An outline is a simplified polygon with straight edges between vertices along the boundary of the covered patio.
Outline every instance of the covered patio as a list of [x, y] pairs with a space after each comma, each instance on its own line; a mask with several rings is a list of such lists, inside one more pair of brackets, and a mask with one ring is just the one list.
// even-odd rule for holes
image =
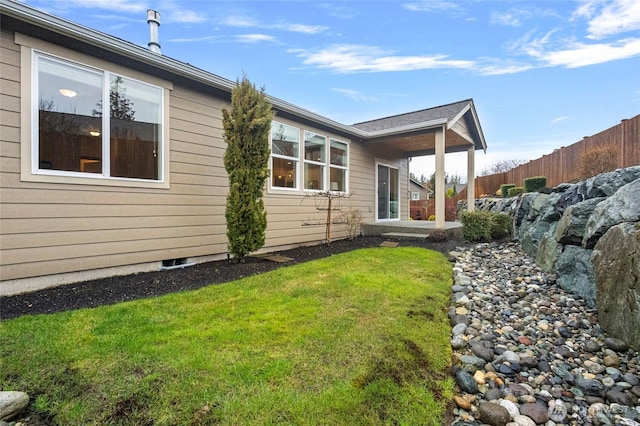
[[[475, 150], [486, 151], [486, 143], [472, 98], [462, 101], [427, 109], [356, 124], [352, 126], [368, 133], [364, 143], [375, 147], [398, 151], [408, 158], [435, 155], [435, 187], [436, 219], [430, 223], [426, 221], [400, 221], [401, 217], [381, 220], [377, 218], [376, 223], [366, 224], [364, 228], [372, 232], [383, 225], [391, 227], [395, 226], [409, 230], [452, 229], [456, 226], [445, 222], [445, 153], [467, 152], [467, 204], [472, 211], [475, 204]], [[409, 208], [409, 197], [401, 197], [398, 201], [406, 204], [407, 212]], [[405, 208], [403, 203], [400, 210]]]

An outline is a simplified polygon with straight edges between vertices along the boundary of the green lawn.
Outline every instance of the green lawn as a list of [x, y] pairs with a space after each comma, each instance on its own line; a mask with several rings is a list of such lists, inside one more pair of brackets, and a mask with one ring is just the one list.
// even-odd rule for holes
[[418, 248], [372, 248], [342, 254], [203, 289], [103, 307], [48, 315], [28, 316], [0, 322], [0, 390], [24, 390], [32, 396], [32, 408], [63, 425], [114, 424], [141, 425], [212, 424], [235, 425], [357, 425], [362, 424], [441, 425], [455, 386], [448, 373], [451, 355], [447, 314], [451, 284], [451, 266], [442, 254]]

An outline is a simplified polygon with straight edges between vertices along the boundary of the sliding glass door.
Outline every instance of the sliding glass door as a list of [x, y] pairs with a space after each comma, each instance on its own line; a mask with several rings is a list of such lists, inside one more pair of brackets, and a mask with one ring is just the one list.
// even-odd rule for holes
[[383, 165], [377, 164], [377, 220], [391, 220], [399, 218], [399, 174], [398, 169]]

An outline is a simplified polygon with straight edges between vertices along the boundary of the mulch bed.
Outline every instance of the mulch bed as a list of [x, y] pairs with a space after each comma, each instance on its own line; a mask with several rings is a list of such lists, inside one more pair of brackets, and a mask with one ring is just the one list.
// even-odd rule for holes
[[[301, 247], [271, 254], [292, 259], [283, 262], [266, 259], [264, 256], [248, 257], [244, 263], [229, 261], [220, 261], [203, 263], [181, 269], [151, 272], [106, 278], [70, 284], [12, 296], [0, 297], [0, 319], [8, 319], [30, 314], [46, 314], [76, 309], [89, 308], [144, 298], [154, 297], [170, 293], [196, 289], [207, 285], [223, 283], [279, 268], [361, 248], [378, 246], [388, 240], [380, 237], [360, 237], [353, 240], [340, 240], [325, 244]], [[464, 241], [450, 239], [445, 241], [403, 240], [395, 241], [401, 246], [416, 246], [441, 252], [445, 254], [459, 246], [467, 245]]]

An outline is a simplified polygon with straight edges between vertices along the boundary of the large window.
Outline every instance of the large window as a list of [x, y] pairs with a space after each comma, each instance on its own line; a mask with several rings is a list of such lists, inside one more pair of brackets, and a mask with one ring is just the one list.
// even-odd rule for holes
[[36, 53], [34, 57], [34, 67], [37, 77], [33, 93], [35, 114], [34, 127], [34, 168], [38, 173], [77, 176], [150, 180], [155, 181], [162, 180], [162, 162], [163, 90], [158, 87], [105, 71]]
[[307, 191], [324, 191], [328, 190], [343, 192], [348, 191], [348, 171], [349, 161], [348, 144], [339, 140], [331, 139], [327, 141], [327, 137], [308, 130], [301, 131], [299, 128], [273, 121], [271, 131], [271, 189], [301, 189]]
[[272, 187], [277, 188], [290, 188], [294, 189], [298, 188], [297, 182], [299, 158], [299, 138], [300, 132], [298, 128], [273, 121], [272, 123], [271, 136], [272, 168]]

